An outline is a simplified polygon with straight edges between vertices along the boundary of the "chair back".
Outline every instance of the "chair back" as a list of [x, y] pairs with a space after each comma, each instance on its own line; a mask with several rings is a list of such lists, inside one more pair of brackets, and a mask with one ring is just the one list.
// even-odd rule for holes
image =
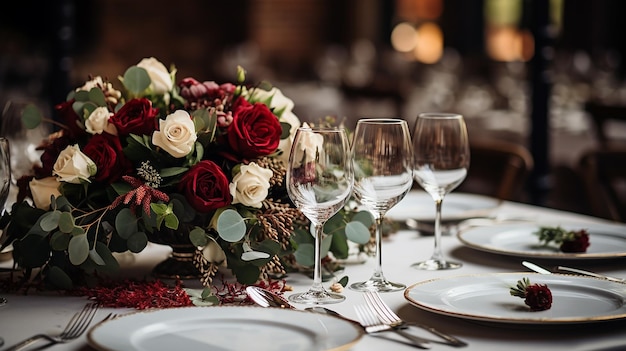
[[524, 193], [525, 183], [534, 165], [533, 158], [527, 148], [519, 144], [502, 140], [470, 140], [471, 159], [467, 177], [456, 191], [480, 194], [495, 197], [502, 200], [520, 201], [524, 200]]
[[595, 149], [584, 152], [580, 159], [578, 166], [584, 182], [586, 190], [586, 194], [593, 215], [598, 217], [605, 218], [621, 222], [626, 222], [626, 148], [611, 148], [607, 149]]

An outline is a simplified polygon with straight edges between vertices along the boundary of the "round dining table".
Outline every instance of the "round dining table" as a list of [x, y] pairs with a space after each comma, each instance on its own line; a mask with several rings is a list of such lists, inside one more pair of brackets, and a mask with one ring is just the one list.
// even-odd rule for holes
[[[462, 263], [459, 269], [432, 271], [418, 270], [411, 267], [412, 263], [429, 258], [433, 251], [434, 239], [430, 233], [421, 233], [411, 225], [411, 208], [421, 206], [412, 191], [413, 196], [408, 196], [398, 204], [398, 210], [390, 212], [389, 219], [400, 222], [400, 230], [385, 237], [382, 246], [382, 258], [385, 277], [389, 280], [406, 284], [408, 290], [380, 294], [381, 298], [404, 320], [429, 325], [463, 340], [468, 345], [457, 347], [435, 342], [430, 344], [430, 350], [448, 350], [459, 349], [489, 351], [540, 350], [626, 350], [626, 315], [596, 320], [583, 318], [579, 321], [562, 323], [518, 322], [505, 319], [476, 318], [459, 313], [448, 313], [447, 309], [435, 310], [418, 306], [420, 301], [411, 301], [412, 291], [429, 282], [445, 281], [450, 290], [466, 280], [466, 276], [486, 277], [492, 274], [518, 273], [536, 280], [538, 273], [531, 272], [520, 263], [525, 259], [550, 269], [558, 265], [572, 266], [614, 276], [626, 278], [626, 259], [621, 255], [591, 259], [556, 259], [550, 256], [524, 256], [519, 254], [475, 247], [462, 240], [459, 234], [476, 228], [501, 225], [505, 223], [553, 223], [583, 228], [593, 225], [608, 225], [621, 229], [622, 224], [588, 216], [520, 203], [491, 199], [497, 204], [484, 213], [471, 208], [471, 219], [458, 217], [455, 221], [445, 222], [446, 230], [441, 242], [445, 257]], [[36, 333], [59, 333], [74, 313], [80, 310], [86, 301], [85, 297], [69, 296], [53, 292], [30, 292], [26, 294], [0, 292], [9, 302], [0, 308], [0, 337], [4, 339], [3, 349]], [[150, 244], [142, 253], [119, 256], [124, 276], [137, 278], [149, 276], [153, 267], [168, 256], [171, 250], [165, 246]], [[401, 338], [393, 333], [384, 332], [375, 334], [365, 334], [343, 349], [358, 351], [383, 350], [415, 350], [413, 346], [395, 341]], [[363, 293], [345, 288], [342, 292], [346, 297], [345, 301], [325, 306], [351, 319], [358, 319], [354, 306], [366, 304]], [[350, 282], [366, 279], [372, 274], [375, 266], [374, 256], [363, 261], [345, 264], [345, 268], [338, 276], [347, 276]], [[290, 274], [284, 279], [294, 290], [286, 292], [285, 296], [308, 289], [312, 279], [305, 274]], [[50, 350], [101, 350], [89, 343], [86, 333], [74, 341], [52, 346]], [[94, 320], [94, 325], [111, 312], [123, 318], [125, 313], [135, 313], [134, 309], [100, 308]], [[480, 204], [485, 198], [476, 199], [470, 194], [457, 194], [458, 199]], [[616, 304], [626, 305], [626, 283]], [[443, 202], [443, 216], [452, 214], [452, 207]], [[523, 300], [508, 295], [511, 304], [523, 305]], [[427, 337], [427, 332], [411, 328], [410, 332]], [[0, 263], [0, 267], [8, 268], [12, 265], [8, 259]], [[296, 309], [305, 309], [308, 305], [296, 305]], [[255, 341], [255, 335], [241, 335]], [[626, 224], [621, 234], [626, 239]], [[449, 197], [451, 203], [455, 197], [453, 192]], [[415, 215], [422, 222], [428, 221]], [[209, 314], [213, 307], [206, 307]]]

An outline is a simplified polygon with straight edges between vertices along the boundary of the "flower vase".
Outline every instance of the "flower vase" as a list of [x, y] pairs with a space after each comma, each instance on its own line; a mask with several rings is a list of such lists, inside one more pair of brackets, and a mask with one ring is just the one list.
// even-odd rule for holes
[[189, 239], [189, 229], [182, 227], [177, 230], [173, 230], [168, 228], [163, 228], [148, 235], [149, 241], [158, 244], [170, 246], [173, 249], [171, 255], [165, 260], [159, 263], [153, 268], [152, 273], [155, 277], [163, 279], [199, 279], [202, 275], [194, 263], [194, 257], [197, 247], [193, 245]]

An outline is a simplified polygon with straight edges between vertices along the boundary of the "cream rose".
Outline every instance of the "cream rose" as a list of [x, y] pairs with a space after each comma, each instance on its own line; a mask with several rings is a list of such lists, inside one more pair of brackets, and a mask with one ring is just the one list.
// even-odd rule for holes
[[280, 119], [281, 122], [287, 122], [290, 126], [290, 130], [289, 135], [286, 139], [281, 139], [278, 149], [283, 153], [278, 156], [278, 159], [282, 161], [286, 165], [288, 162], [290, 152], [294, 137], [297, 130], [301, 125], [300, 121], [297, 116], [290, 111], [284, 111]]
[[165, 94], [169, 92], [173, 89], [174, 82], [170, 73], [164, 65], [154, 57], [145, 58], [140, 61], [136, 66], [146, 70], [151, 80], [151, 84], [152, 92], [156, 94]]
[[217, 242], [213, 240], [209, 240], [209, 242], [202, 250], [202, 254], [205, 259], [209, 262], [214, 263], [226, 263], [226, 256], [224, 252], [220, 246]]
[[60, 181], [79, 184], [81, 179], [89, 182], [89, 178], [97, 173], [97, 166], [90, 158], [80, 151], [79, 145], [70, 145], [63, 150], [59, 155], [53, 167], [53, 174], [58, 176]]
[[235, 204], [240, 203], [246, 206], [257, 208], [262, 207], [262, 202], [267, 196], [270, 185], [269, 181], [274, 174], [271, 170], [264, 168], [253, 162], [247, 165], [241, 165], [239, 173], [235, 175], [229, 186], [233, 199], [232, 203]]
[[272, 89], [268, 90], [261, 89], [257, 88], [249, 90], [244, 91], [244, 95], [252, 102], [257, 101], [261, 102], [269, 106], [270, 108], [276, 116], [281, 117], [285, 113], [291, 113], [294, 106], [294, 102], [290, 99], [285, 96], [280, 89], [273, 87]]
[[159, 120], [159, 131], [153, 132], [152, 142], [155, 146], [159, 146], [174, 157], [179, 158], [187, 156], [192, 150], [197, 138], [194, 124], [189, 114], [183, 110], [177, 110], [172, 114], [168, 115], [165, 120]]
[[[300, 136], [303, 140], [296, 149], [292, 149], [293, 155], [289, 155], [294, 158], [294, 164], [297, 168], [304, 163], [314, 160], [316, 154], [315, 150], [321, 148], [323, 144], [323, 138], [321, 135], [312, 133], [302, 133]], [[304, 123], [302, 128], [307, 128], [309, 124]]]
[[56, 177], [48, 177], [40, 179], [34, 179], [29, 182], [29, 186], [31, 191], [33, 201], [36, 207], [43, 210], [49, 210], [51, 203], [51, 196], [59, 197], [61, 194], [59, 190], [60, 183]]
[[116, 126], [109, 122], [110, 116], [115, 115], [111, 112], [109, 112], [108, 108], [104, 107], [98, 107], [92, 112], [86, 121], [85, 124], [87, 132], [94, 134], [101, 134], [104, 132], [106, 132], [113, 135], [117, 135], [117, 131]]

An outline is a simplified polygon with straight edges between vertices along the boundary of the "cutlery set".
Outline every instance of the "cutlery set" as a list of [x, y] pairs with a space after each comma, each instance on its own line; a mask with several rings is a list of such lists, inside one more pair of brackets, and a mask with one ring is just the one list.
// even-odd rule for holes
[[[377, 292], [373, 291], [368, 291], [363, 293], [366, 306], [359, 305], [355, 306], [355, 312], [359, 320], [358, 322], [342, 315], [337, 312], [327, 308], [319, 306], [305, 308], [305, 310], [311, 312], [331, 315], [348, 321], [360, 326], [368, 334], [373, 334], [390, 331], [400, 335], [406, 339], [411, 345], [421, 349], [426, 349], [430, 348], [430, 343], [441, 343], [456, 347], [466, 346], [466, 343], [451, 335], [424, 324], [403, 321], [381, 298]], [[248, 286], [246, 291], [251, 299], [260, 306], [291, 309], [296, 309], [295, 306], [291, 305], [284, 297], [262, 288], [255, 286]], [[412, 326], [423, 329], [441, 338], [441, 340], [429, 339], [420, 337], [411, 333], [407, 329]], [[389, 339], [400, 342], [407, 343], [396, 339]]]

